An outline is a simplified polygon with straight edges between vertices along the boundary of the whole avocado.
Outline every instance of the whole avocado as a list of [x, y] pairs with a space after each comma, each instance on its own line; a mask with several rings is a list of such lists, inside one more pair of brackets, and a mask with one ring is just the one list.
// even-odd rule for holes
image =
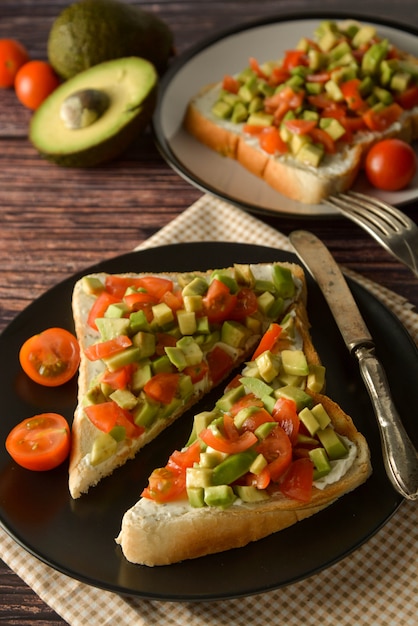
[[144, 58], [153, 63], [159, 73], [163, 72], [173, 51], [173, 36], [169, 27], [154, 14], [117, 0], [82, 0], [66, 7], [55, 20], [50, 30], [47, 47], [49, 61], [55, 70], [63, 79], [67, 79], [93, 66], [108, 60], [132, 56]]

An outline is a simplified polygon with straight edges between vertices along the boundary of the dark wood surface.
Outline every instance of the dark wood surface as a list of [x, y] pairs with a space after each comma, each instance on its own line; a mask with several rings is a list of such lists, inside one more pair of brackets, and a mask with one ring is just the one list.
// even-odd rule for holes
[[[56, 283], [93, 263], [128, 251], [169, 222], [201, 196], [201, 192], [179, 177], [163, 160], [156, 149], [150, 131], [139, 137], [125, 154], [110, 164], [90, 170], [64, 170], [42, 161], [28, 141], [27, 134], [31, 114], [18, 103], [12, 90], [0, 90], [0, 332], [27, 305]], [[416, 0], [323, 0], [186, 1], [141, 2], [141, 6], [160, 15], [174, 30], [177, 54], [181, 54], [204, 38], [230, 26], [271, 15], [308, 13], [313, 10], [330, 11], [352, 11], [354, 15], [375, 16], [418, 27], [418, 5]], [[266, 222], [286, 234], [298, 227], [310, 229], [323, 239], [340, 263], [408, 298], [414, 305], [418, 305], [418, 283], [410, 271], [397, 262], [357, 226], [342, 219], [302, 220], [277, 216], [265, 218]], [[16, 38], [26, 45], [32, 58], [46, 59], [46, 42], [51, 24], [62, 8], [69, 3], [65, 0], [0, 0], [0, 38]], [[64, 624], [63, 620], [47, 606], [0, 560], [0, 623], [18, 626]], [[418, 201], [404, 209], [418, 223]]]

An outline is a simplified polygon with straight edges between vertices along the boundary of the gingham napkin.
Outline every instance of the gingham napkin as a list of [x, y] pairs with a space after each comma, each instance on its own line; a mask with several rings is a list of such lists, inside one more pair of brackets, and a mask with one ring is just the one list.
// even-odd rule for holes
[[[40, 597], [72, 626], [91, 624], [126, 626], [155, 626], [165, 624], [176, 626], [246, 626], [250, 621], [253, 626], [280, 624], [288, 626], [390, 626], [418, 626], [418, 508], [413, 502], [404, 502], [396, 513], [378, 533], [351, 555], [333, 566], [305, 580], [275, 591], [246, 598], [204, 603], [172, 603], [124, 597], [80, 583], [52, 569], [27, 553], [12, 540], [4, 531], [0, 530], [1, 557]], [[271, 246], [292, 252], [292, 247], [286, 237], [241, 210], [205, 194], [181, 215], [137, 248], [142, 249], [160, 245], [190, 241], [230, 241]], [[390, 308], [404, 324], [418, 345], [418, 315], [413, 313], [411, 305], [396, 294], [356, 275], [352, 275]]]

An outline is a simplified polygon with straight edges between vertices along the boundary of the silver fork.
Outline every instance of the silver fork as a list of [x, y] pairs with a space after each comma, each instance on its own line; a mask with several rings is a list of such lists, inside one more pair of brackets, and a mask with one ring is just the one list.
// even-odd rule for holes
[[337, 209], [345, 216], [356, 223], [364, 229], [389, 252], [399, 260], [410, 268], [418, 278], [418, 226], [407, 216], [403, 212], [387, 203], [375, 198], [353, 191], [349, 191], [328, 198], [322, 201], [332, 207]]

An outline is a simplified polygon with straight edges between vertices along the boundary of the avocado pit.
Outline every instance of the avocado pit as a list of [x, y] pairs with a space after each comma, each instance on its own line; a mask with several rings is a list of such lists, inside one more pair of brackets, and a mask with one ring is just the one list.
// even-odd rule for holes
[[74, 130], [86, 128], [99, 119], [108, 108], [110, 103], [110, 99], [107, 93], [101, 90], [93, 89], [82, 89], [70, 95], [62, 102], [60, 110], [60, 116], [66, 127]]

